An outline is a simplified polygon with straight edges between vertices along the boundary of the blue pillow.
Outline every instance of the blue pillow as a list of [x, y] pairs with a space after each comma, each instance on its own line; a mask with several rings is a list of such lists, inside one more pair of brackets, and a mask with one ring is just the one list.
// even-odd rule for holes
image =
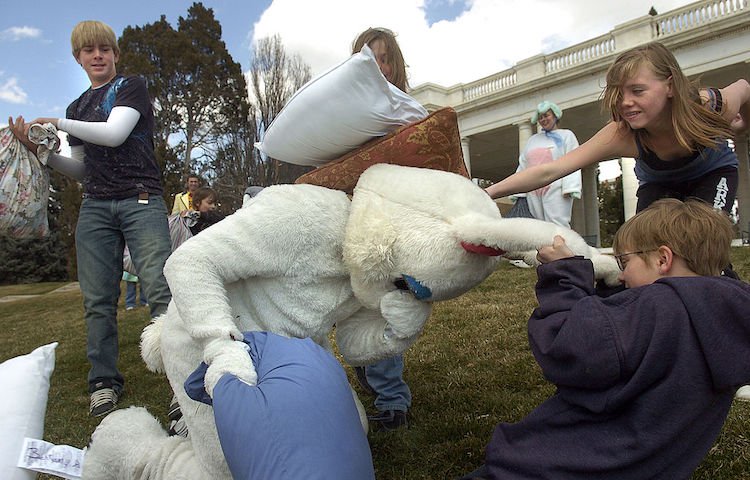
[[[310, 339], [288, 338], [265, 332], [245, 332], [244, 339], [258, 375], [257, 386], [250, 386], [229, 374], [224, 375], [215, 386], [213, 399], [214, 415], [221, 446], [234, 479], [375, 479], [370, 450], [345, 372], [333, 355]], [[207, 365], [203, 362], [185, 383], [186, 393], [195, 400], [212, 404], [203, 386]]]

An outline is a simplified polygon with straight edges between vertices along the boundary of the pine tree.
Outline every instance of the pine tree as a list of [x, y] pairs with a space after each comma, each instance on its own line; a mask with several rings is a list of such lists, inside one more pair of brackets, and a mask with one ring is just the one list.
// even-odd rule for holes
[[[157, 118], [156, 149], [160, 162], [163, 167], [165, 188], [171, 192], [178, 192], [189, 174], [199, 171], [204, 164], [216, 157], [218, 145], [231, 123], [248, 121], [249, 115], [246, 83], [239, 64], [233, 60], [221, 38], [222, 30], [211, 9], [195, 2], [189, 9], [186, 17], [179, 17], [176, 31], [162, 15], [159, 21], [140, 27], [126, 27], [120, 40], [122, 53], [119, 65], [122, 72], [142, 75], [146, 78]], [[169, 140], [176, 135], [181, 141], [176, 145], [170, 145]]]

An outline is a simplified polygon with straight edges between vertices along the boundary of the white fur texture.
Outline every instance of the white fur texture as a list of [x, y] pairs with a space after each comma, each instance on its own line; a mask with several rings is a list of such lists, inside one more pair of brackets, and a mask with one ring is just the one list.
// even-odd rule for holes
[[430, 304], [418, 300], [409, 292], [398, 290], [394, 290], [384, 295], [381, 301], [381, 313], [385, 320], [388, 326], [386, 335], [392, 334], [397, 338], [402, 339], [406, 339], [417, 336], [421, 331], [431, 312]]
[[204, 349], [204, 360], [209, 366], [205, 375], [205, 388], [208, 394], [212, 397], [214, 388], [223, 375], [227, 373], [233, 374], [239, 379], [251, 386], [257, 384], [257, 374], [254, 367], [247, 349], [247, 345], [243, 342], [226, 339], [217, 339], [210, 342]]
[[140, 345], [141, 351], [141, 355], [148, 369], [155, 373], [164, 373], [164, 365], [162, 360], [161, 347], [161, 327], [166, 318], [166, 314], [159, 316], [152, 320], [150, 324], [146, 326], [141, 334], [141, 340]]
[[105, 417], [92, 435], [92, 441], [85, 453], [81, 480], [98, 480], [105, 479], [122, 480], [145, 479], [196, 480], [212, 480], [196, 461], [189, 440], [179, 436], [169, 437], [157, 420], [142, 407], [132, 407], [111, 413]]
[[539, 265], [536, 255], [538, 248], [547, 245], [551, 245], [555, 235], [559, 235], [564, 238], [568, 247], [576, 254], [592, 260], [597, 279], [603, 279], [609, 286], [615, 286], [620, 283], [617, 277], [620, 271], [613, 256], [601, 254], [596, 248], [592, 247], [575, 231], [552, 223], [530, 218], [507, 218], [499, 222], [480, 222], [476, 219], [466, 216], [457, 222], [458, 226], [464, 233], [466, 239], [472, 243], [480, 244], [499, 248], [507, 252], [504, 256], [509, 259], [516, 259], [523, 260], [530, 265]]
[[[480, 188], [461, 176], [445, 172], [381, 164], [371, 167], [361, 177], [350, 202], [344, 193], [312, 185], [279, 185], [266, 188], [245, 207], [181, 245], [169, 258], [164, 269], [173, 297], [165, 319], [161, 319], [144, 332], [144, 356], [152, 366], [160, 352], [167, 377], [180, 404], [190, 433], [185, 452], [198, 473], [194, 478], [230, 479], [229, 471], [221, 451], [211, 408], [188, 398], [182, 384], [204, 358], [212, 366], [209, 385], [224, 371], [243, 372], [250, 381], [255, 373], [246, 352], [240, 352], [236, 341], [243, 330], [266, 331], [290, 337], [310, 337], [329, 349], [328, 336], [335, 324], [337, 345], [346, 362], [362, 366], [405, 351], [419, 336], [435, 301], [453, 298], [476, 286], [495, 270], [499, 257], [467, 252], [461, 242], [497, 248], [509, 252], [528, 252], [550, 242], [560, 228], [544, 222], [502, 219], [494, 202]], [[116, 459], [143, 456], [145, 460], [127, 460], [127, 464], [142, 462], [157, 465], [152, 480], [180, 478], [183, 466], [168, 462], [173, 455], [162, 443], [170, 441], [144, 428], [143, 434], [125, 435], [120, 443], [108, 442], [112, 422], [101, 422], [91, 447], [103, 451], [97, 443], [106, 443], [113, 465], [122, 465]], [[419, 301], [395, 289], [393, 281], [407, 274], [433, 293], [427, 301]], [[565, 230], [562, 234], [575, 251], [595, 259], [597, 254], [574, 232]], [[141, 412], [118, 415], [123, 424], [144, 422]], [[121, 476], [114, 466], [97, 478], [143, 478], [138, 476]], [[357, 402], [366, 429], [364, 411]], [[599, 268], [607, 262], [595, 261]]]
[[393, 289], [393, 281], [404, 274], [411, 275], [432, 291], [432, 300], [438, 301], [453, 298], [467, 291], [467, 285], [477, 285], [495, 270], [498, 258], [469, 253], [460, 245], [466, 235], [459, 226], [470, 222], [460, 220], [467, 217], [477, 224], [500, 222], [501, 216], [496, 205], [483, 190], [462, 176], [440, 171], [380, 164], [371, 167], [363, 173], [354, 191], [344, 247], [344, 261], [351, 275], [352, 287], [357, 298], [368, 308], [377, 309], [383, 296]]

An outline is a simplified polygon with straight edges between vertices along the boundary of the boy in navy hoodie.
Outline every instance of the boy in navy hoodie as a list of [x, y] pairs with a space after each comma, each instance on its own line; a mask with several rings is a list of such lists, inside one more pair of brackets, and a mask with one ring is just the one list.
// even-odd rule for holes
[[626, 290], [605, 298], [595, 295], [592, 262], [573, 255], [560, 236], [539, 251], [537, 294], [539, 305], [528, 322], [530, 346], [547, 379], [558, 387], [557, 392], [517, 424], [499, 423], [486, 450], [486, 464], [463, 479], [688, 479], [717, 439], [738, 387], [750, 381], [750, 285], [719, 275], [728, 262], [733, 229], [726, 215], [701, 202], [667, 199], [658, 201], [626, 222], [615, 235], [613, 246]]

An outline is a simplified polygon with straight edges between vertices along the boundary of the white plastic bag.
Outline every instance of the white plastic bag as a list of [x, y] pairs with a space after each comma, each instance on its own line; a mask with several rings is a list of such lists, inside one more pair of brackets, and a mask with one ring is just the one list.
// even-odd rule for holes
[[[183, 242], [192, 237], [192, 233], [189, 227], [195, 224], [198, 213], [197, 211], [191, 211], [183, 218], [179, 212], [168, 216], [168, 221], [171, 244], [171, 252], [180, 246]], [[123, 260], [123, 270], [133, 275], [138, 275], [131, 257], [127, 244], [124, 249]]]
[[[0, 233], [16, 238], [26, 238], [43, 237], [49, 233], [47, 214], [49, 192], [49, 175], [46, 166], [15, 137], [9, 127], [0, 129]], [[49, 151], [46, 147], [40, 145], [40, 155], [44, 161]]]
[[169, 215], [168, 220], [171, 243], [172, 251], [175, 251], [180, 245], [193, 236], [189, 227], [195, 225], [199, 215], [199, 212], [195, 211], [189, 211], [184, 218], [178, 213]]

